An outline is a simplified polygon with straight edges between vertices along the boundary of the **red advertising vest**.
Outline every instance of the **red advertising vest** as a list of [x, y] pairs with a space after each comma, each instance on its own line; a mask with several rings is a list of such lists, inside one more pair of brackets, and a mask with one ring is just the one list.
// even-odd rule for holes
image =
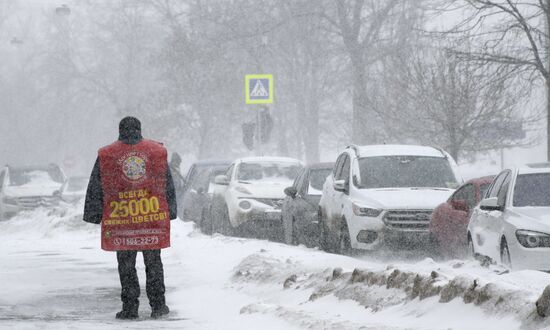
[[166, 248], [170, 246], [170, 217], [168, 204], [166, 196], [167, 158], [167, 151], [160, 143], [149, 140], [143, 140], [133, 146], [117, 141], [99, 150], [100, 174], [103, 193], [103, 213], [101, 225], [101, 248], [108, 251], [131, 250], [149, 250]]

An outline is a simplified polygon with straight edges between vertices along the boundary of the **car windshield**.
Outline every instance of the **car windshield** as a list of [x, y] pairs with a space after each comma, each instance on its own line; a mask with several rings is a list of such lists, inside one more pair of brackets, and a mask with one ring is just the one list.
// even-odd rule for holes
[[376, 157], [365, 157], [359, 159], [359, 177], [354, 177], [355, 184], [360, 188], [386, 188], [409, 187], [452, 188], [457, 187], [457, 181], [454, 175], [448, 160], [441, 157], [411, 156], [378, 156]]
[[246, 182], [255, 181], [266, 181], [270, 182], [283, 181], [293, 181], [296, 177], [301, 167], [299, 164], [293, 163], [262, 162], [261, 162], [255, 163], [241, 163], [238, 168], [237, 173], [237, 180]]
[[42, 186], [49, 186], [58, 184], [62, 184], [64, 180], [63, 176], [60, 170], [55, 168], [45, 170], [39, 169], [10, 169], [9, 174], [9, 186], [21, 186], [25, 185]]
[[550, 206], [550, 173], [542, 173], [538, 174], [522, 174], [518, 175], [515, 186], [513, 197], [513, 204], [515, 207], [540, 206]]
[[77, 178], [69, 178], [67, 186], [67, 191], [72, 192], [77, 191], [81, 191], [86, 190], [88, 183], [88, 179], [85, 177]]
[[315, 169], [311, 170], [309, 180], [309, 185], [308, 194], [313, 195], [321, 195], [322, 193], [323, 186], [326, 179], [330, 174], [332, 170], [333, 169], [327, 168], [329, 169]]

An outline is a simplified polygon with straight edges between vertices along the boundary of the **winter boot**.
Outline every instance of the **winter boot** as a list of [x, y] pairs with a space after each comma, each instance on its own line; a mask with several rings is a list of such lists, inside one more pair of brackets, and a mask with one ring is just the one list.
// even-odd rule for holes
[[168, 314], [170, 311], [168, 307], [168, 306], [165, 305], [159, 308], [154, 308], [152, 309], [151, 318], [152, 318], [156, 319]]
[[123, 310], [117, 313], [116, 316], [117, 319], [136, 319], [138, 318], [138, 314], [137, 310], [124, 310], [123, 308]]

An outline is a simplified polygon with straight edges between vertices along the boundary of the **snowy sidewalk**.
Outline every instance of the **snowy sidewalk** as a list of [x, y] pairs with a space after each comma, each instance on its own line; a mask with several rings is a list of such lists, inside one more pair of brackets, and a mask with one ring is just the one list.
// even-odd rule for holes
[[[0, 266], [0, 328], [35, 329], [121, 329], [295, 329], [494, 329], [541, 328], [550, 324], [533, 313], [534, 301], [550, 281], [550, 275], [538, 272], [518, 272], [500, 275], [492, 268], [484, 268], [473, 262], [453, 261], [438, 263], [430, 259], [415, 261], [386, 261], [369, 257], [359, 259], [330, 254], [303, 247], [293, 247], [265, 241], [205, 235], [193, 230], [192, 224], [172, 221], [172, 248], [163, 251], [168, 304], [173, 312], [167, 320], [152, 320], [144, 288], [145, 277], [142, 258], [138, 257], [138, 272], [142, 289], [139, 321], [118, 321], [113, 316], [121, 307], [115, 255], [99, 249], [99, 227], [83, 223], [75, 209], [61, 216], [42, 210], [2, 223]], [[475, 280], [478, 286], [471, 291], [477, 294], [471, 303], [464, 297], [471, 293], [453, 287], [467, 287]], [[443, 298], [443, 290], [456, 290]], [[480, 293], [489, 295], [488, 299], [480, 298]]]

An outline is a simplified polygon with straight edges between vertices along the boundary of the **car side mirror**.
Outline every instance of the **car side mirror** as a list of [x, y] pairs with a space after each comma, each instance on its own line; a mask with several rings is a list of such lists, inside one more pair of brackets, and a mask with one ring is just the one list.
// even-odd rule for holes
[[295, 197], [296, 199], [297, 192], [296, 188], [292, 187], [288, 187], [284, 189], [285, 196], [286, 195], [294, 199]]
[[340, 192], [347, 192], [347, 184], [345, 180], [336, 180], [335, 182], [334, 180], [333, 186], [334, 190]]
[[218, 185], [229, 185], [229, 178], [225, 175], [219, 175], [215, 177], [214, 183]]
[[487, 198], [482, 200], [480, 203], [480, 209], [483, 210], [490, 211], [494, 211], [496, 210], [501, 211], [502, 209], [502, 207], [498, 205], [498, 198], [496, 197], [490, 197], [492, 198]]
[[456, 210], [467, 212], [469, 212], [469, 208], [470, 209], [466, 201], [464, 200], [452, 200], [451, 203], [452, 208]]

